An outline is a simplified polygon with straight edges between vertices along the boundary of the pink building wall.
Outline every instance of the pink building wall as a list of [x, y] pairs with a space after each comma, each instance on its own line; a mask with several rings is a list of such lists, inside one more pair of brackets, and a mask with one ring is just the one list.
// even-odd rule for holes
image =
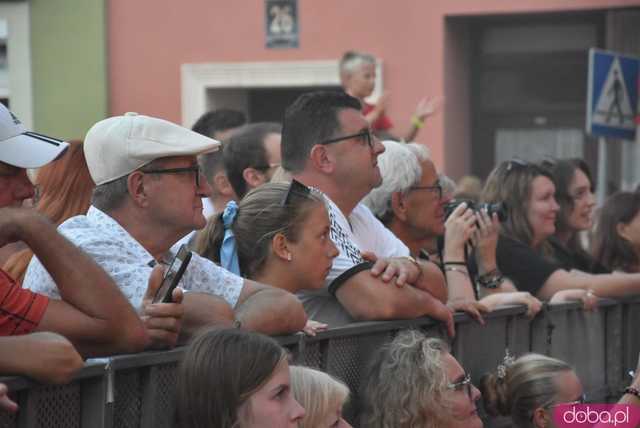
[[418, 100], [423, 95], [445, 95], [446, 105], [442, 113], [428, 122], [418, 139], [431, 147], [434, 160], [451, 175], [457, 176], [467, 171], [469, 134], [468, 77], [464, 42], [456, 31], [445, 31], [445, 17], [454, 16], [575, 11], [640, 5], [640, 0], [531, 0], [527, 1], [481, 0], [430, 1], [416, 0], [299, 0], [300, 42], [299, 49], [265, 49], [264, 0], [190, 0], [186, 1], [150, 0], [109, 0], [108, 5], [108, 25], [110, 113], [115, 115], [128, 111], [136, 111], [181, 123], [181, 107], [180, 66], [184, 63], [276, 61], [338, 59], [346, 49], [356, 49], [370, 52], [383, 60], [384, 89], [392, 93], [387, 113], [400, 129], [406, 126]]

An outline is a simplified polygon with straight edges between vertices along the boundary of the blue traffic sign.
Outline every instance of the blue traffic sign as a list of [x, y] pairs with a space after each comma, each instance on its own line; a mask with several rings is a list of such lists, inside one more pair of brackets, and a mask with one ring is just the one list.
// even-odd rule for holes
[[638, 77], [640, 60], [638, 58], [596, 49], [589, 49], [589, 68], [586, 130], [590, 135], [630, 140], [635, 140], [636, 134], [636, 116], [638, 109]]

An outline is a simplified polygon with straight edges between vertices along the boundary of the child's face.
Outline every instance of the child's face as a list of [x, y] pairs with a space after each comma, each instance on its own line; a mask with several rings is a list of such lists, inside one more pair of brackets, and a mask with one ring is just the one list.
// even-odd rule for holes
[[345, 90], [357, 98], [364, 98], [369, 96], [373, 91], [375, 86], [376, 72], [374, 64], [365, 63], [359, 67], [345, 78]]

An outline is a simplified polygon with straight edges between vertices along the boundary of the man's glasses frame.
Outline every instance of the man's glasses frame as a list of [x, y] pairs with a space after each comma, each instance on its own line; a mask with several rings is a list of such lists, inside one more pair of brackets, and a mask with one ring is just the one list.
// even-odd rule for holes
[[190, 167], [172, 168], [164, 169], [147, 169], [149, 170], [142, 169], [139, 171], [148, 174], [176, 174], [193, 173], [195, 177], [195, 181], [196, 187], [200, 187], [201, 182], [200, 180], [202, 173], [199, 165], [195, 165]]
[[356, 138], [360, 138], [364, 137], [370, 149], [373, 149], [373, 137], [370, 130], [368, 129], [358, 133], [340, 137], [335, 138], [322, 141], [318, 144], [322, 145], [326, 145], [343, 141]]
[[411, 190], [425, 190], [431, 192], [436, 192], [437, 196], [438, 196], [438, 200], [442, 199], [443, 195], [443, 190], [442, 186], [440, 182], [437, 182], [435, 185], [431, 186], [412, 186], [408, 189]]

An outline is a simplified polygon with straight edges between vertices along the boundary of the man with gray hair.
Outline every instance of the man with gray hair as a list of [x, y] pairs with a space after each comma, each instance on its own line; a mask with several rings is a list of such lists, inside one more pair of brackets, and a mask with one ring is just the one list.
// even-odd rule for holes
[[[500, 288], [479, 294], [491, 294], [477, 303], [465, 256], [465, 246], [472, 242], [480, 249], [475, 254], [480, 276], [497, 270], [495, 250], [497, 242], [497, 217], [492, 222], [485, 213], [476, 213], [463, 203], [458, 205], [445, 220], [445, 206], [451, 197], [444, 196], [440, 178], [425, 146], [415, 143], [405, 144], [384, 140], [385, 151], [379, 158], [378, 163], [383, 179], [382, 185], [369, 193], [363, 201], [390, 231], [408, 246], [414, 257], [435, 261], [442, 266], [449, 290], [448, 305], [455, 310], [463, 310], [482, 323], [482, 314], [501, 304], [526, 304], [531, 314], [540, 309], [540, 302], [528, 293], [494, 293]], [[424, 251], [426, 246], [444, 236], [444, 250], [428, 253]]]
[[[97, 122], [88, 132], [83, 145], [89, 171], [96, 185], [91, 206], [86, 215], [73, 217], [59, 226], [59, 231], [96, 260], [114, 279], [127, 298], [137, 307], [144, 293], [144, 286], [153, 266], [158, 263], [168, 264], [173, 256], [171, 246], [188, 232], [205, 226], [201, 198], [210, 195], [210, 187], [200, 171], [196, 156], [218, 149], [219, 142], [163, 120], [131, 113]], [[215, 323], [226, 323], [269, 334], [281, 334], [302, 330], [307, 320], [301, 303], [290, 293], [238, 277], [194, 253], [180, 284], [187, 292], [184, 297], [185, 311], [183, 329], [188, 335], [204, 325]], [[35, 257], [29, 265], [25, 278], [25, 287], [52, 296], [56, 295], [56, 285]]]

